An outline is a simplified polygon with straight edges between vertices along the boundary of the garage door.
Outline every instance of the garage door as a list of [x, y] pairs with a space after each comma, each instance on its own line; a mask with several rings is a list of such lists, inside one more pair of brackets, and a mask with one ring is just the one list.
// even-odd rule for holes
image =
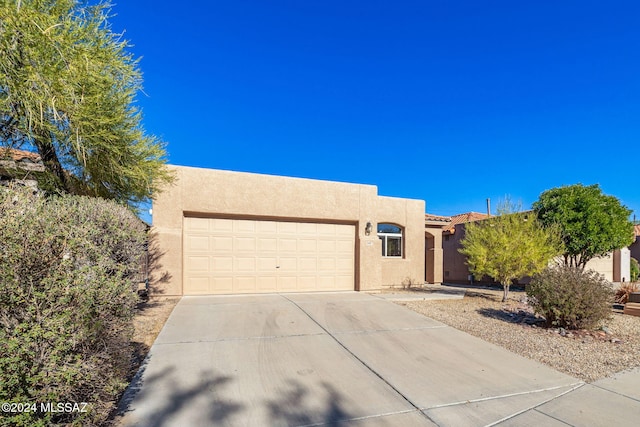
[[230, 219], [185, 217], [184, 222], [184, 295], [321, 291], [354, 290], [355, 240], [355, 225]]

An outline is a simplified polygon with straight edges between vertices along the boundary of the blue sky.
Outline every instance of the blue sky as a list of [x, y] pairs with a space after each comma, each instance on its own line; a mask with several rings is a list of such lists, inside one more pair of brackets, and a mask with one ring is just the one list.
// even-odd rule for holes
[[179, 2], [140, 0], [116, 2], [111, 26], [132, 42], [131, 52], [141, 57], [145, 91], [139, 98], [146, 130], [168, 142], [169, 162], [173, 164], [378, 185], [380, 195], [424, 199], [429, 213], [449, 215], [470, 211], [485, 211], [485, 198], [492, 198], [492, 206], [507, 194], [529, 207], [545, 189], [576, 183], [600, 184], [605, 193], [616, 196], [640, 217], [637, 165], [640, 123], [640, 1], [448, 1], [218, 0]]

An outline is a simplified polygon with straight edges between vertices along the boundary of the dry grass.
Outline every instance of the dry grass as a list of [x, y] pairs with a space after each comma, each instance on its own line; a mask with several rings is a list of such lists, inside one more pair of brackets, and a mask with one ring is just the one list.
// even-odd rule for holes
[[134, 333], [132, 341], [135, 349], [134, 360], [131, 369], [131, 378], [136, 373], [151, 347], [180, 298], [181, 297], [152, 297], [147, 300], [142, 302], [137, 306], [134, 321]]
[[602, 325], [604, 329], [569, 331], [552, 328], [548, 329], [541, 327], [541, 319], [533, 314], [531, 307], [527, 305], [524, 291], [512, 291], [507, 302], [501, 303], [502, 290], [469, 289], [464, 299], [454, 300], [431, 300], [400, 303], [410, 309], [516, 353], [588, 382], [594, 381], [624, 370], [640, 366], [640, 318], [621, 314], [621, 311], [612, 310], [612, 317]]
[[[134, 330], [132, 341], [134, 352], [129, 374], [128, 381], [131, 381], [146, 357], [153, 343], [157, 337], [180, 298], [181, 297], [152, 297], [145, 301], [140, 302], [136, 308], [135, 316], [133, 320]], [[104, 423], [104, 427], [119, 426], [120, 419], [116, 412], [117, 402], [114, 402], [110, 412], [110, 418]]]

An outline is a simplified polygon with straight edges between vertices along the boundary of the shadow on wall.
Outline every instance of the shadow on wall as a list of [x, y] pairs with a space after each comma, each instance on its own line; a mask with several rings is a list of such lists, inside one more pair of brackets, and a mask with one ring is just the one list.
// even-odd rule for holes
[[148, 235], [147, 266], [146, 266], [148, 274], [147, 280], [148, 280], [147, 290], [149, 294], [156, 295], [161, 295], [166, 292], [163, 285], [170, 281], [172, 277], [168, 271], [162, 269], [162, 265], [160, 261], [167, 252], [161, 250], [159, 245], [157, 233], [150, 231]]

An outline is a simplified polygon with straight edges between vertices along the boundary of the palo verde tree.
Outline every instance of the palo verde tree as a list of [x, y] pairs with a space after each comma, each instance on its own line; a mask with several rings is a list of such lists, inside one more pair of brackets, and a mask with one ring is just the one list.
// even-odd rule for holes
[[549, 229], [545, 229], [532, 212], [519, 212], [519, 207], [513, 204], [507, 199], [498, 206], [498, 216], [466, 224], [465, 229], [465, 235], [461, 242], [462, 248], [458, 250], [467, 257], [467, 264], [471, 272], [479, 276], [486, 275], [493, 278], [502, 284], [504, 292], [502, 302], [507, 300], [510, 285], [513, 280], [526, 276], [530, 276], [543, 270], [552, 258], [560, 253], [560, 240], [558, 234]]
[[38, 151], [48, 172], [45, 189], [58, 192], [82, 194], [118, 200], [133, 206], [147, 199], [161, 185], [171, 181], [172, 175], [166, 167], [164, 144], [153, 136], [146, 134], [141, 124], [141, 114], [135, 103], [136, 94], [141, 90], [141, 74], [137, 61], [128, 50], [128, 42], [112, 31], [108, 21], [109, 5], [101, 0], [94, 2], [75, 0], [0, 0], [0, 145]]
[[557, 226], [560, 230], [564, 245], [564, 261], [566, 265], [582, 268], [594, 257], [603, 256], [616, 249], [620, 249], [633, 243], [634, 236], [632, 223], [628, 219], [631, 213], [616, 197], [603, 194], [598, 185], [585, 186], [581, 184], [577, 184], [547, 190], [540, 195], [538, 200], [533, 204], [533, 208], [539, 219], [545, 226]]

